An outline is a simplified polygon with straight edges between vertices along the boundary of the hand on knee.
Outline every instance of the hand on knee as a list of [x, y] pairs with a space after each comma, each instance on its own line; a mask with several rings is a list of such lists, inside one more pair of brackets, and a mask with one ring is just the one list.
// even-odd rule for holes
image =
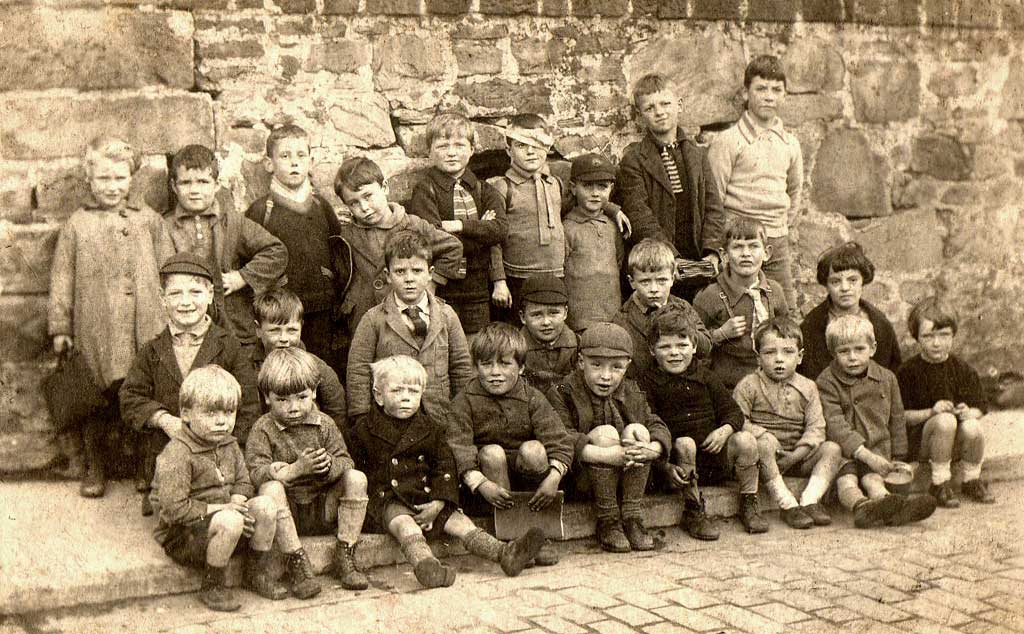
[[625, 426], [620, 437], [621, 441], [628, 441], [636, 443], [649, 443], [651, 439], [649, 430], [643, 425], [634, 423]]

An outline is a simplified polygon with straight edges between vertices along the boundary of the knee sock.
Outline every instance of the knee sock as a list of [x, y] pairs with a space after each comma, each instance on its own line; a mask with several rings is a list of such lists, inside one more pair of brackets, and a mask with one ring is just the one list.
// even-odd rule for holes
[[621, 514], [622, 519], [643, 519], [643, 497], [650, 471], [650, 464], [621, 470], [622, 491]]
[[353, 547], [358, 540], [364, 520], [368, 498], [340, 498], [337, 513], [337, 541]]
[[292, 554], [298, 551], [302, 548], [293, 519], [289, 508], [286, 506], [277, 510], [276, 528], [274, 536], [274, 543], [280, 552], [287, 554]]
[[976, 463], [970, 463], [966, 461], [961, 461], [961, 465], [963, 472], [963, 481], [967, 482], [981, 478], [982, 462], [980, 461]]
[[425, 537], [421, 534], [414, 534], [403, 538], [400, 542], [400, 547], [408, 562], [414, 567], [424, 561], [436, 558], [427, 543]]
[[735, 476], [739, 484], [739, 494], [756, 494], [758, 490], [758, 478], [759, 474], [757, 462], [747, 465], [742, 465], [737, 461], [734, 466], [734, 470]]
[[500, 541], [482, 529], [477, 529], [472, 532], [462, 539], [463, 544], [468, 552], [491, 561], [500, 561], [502, 552], [505, 546], [504, 542]]
[[951, 461], [939, 462], [932, 460], [934, 461], [930, 461], [931, 469], [931, 481], [933, 485], [940, 485], [948, 482], [951, 478]]
[[782, 476], [779, 475], [774, 478], [765, 482], [764, 485], [766, 489], [781, 510], [785, 510], [795, 508], [799, 506], [795, 498], [785, 483]]
[[618, 488], [620, 473], [620, 469], [606, 467], [590, 466], [589, 471], [592, 482], [596, 520], [619, 520]]
[[827, 491], [830, 483], [827, 478], [817, 475], [812, 475], [801, 495], [800, 502], [800, 506], [807, 506], [818, 503]]
[[857, 484], [855, 480], [851, 478], [850, 480], [843, 479], [837, 480], [837, 492], [841, 505], [848, 510], [852, 511], [858, 502], [867, 498]]
[[694, 508], [700, 506], [700, 494], [698, 485], [696, 479], [694, 479], [683, 489], [682, 494], [685, 506], [689, 508]]

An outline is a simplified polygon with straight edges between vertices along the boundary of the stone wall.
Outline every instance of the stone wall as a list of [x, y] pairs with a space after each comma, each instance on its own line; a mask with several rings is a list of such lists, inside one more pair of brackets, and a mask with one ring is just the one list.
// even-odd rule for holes
[[1024, 323], [1021, 201], [1024, 172], [1024, 7], [1019, 0], [294, 0], [54, 0], [40, 3], [6, 1], [0, 9], [0, 241], [0, 472], [47, 467], [56, 454], [37, 384], [51, 366], [45, 316], [49, 263], [57, 231], [83, 194], [79, 157], [85, 143], [99, 132], [117, 132], [143, 151], [147, 160], [135, 183], [154, 208], [167, 208], [167, 155], [189, 141], [213, 144], [223, 159], [222, 183], [239, 211], [268, 187], [260, 159], [268, 128], [292, 120], [313, 133], [315, 186], [340, 206], [329, 185], [340, 160], [353, 154], [369, 154], [390, 174], [394, 198], [405, 199], [425, 156], [423, 128], [439, 104], [463, 106], [479, 124], [482, 149], [500, 148], [502, 119], [517, 110], [546, 114], [560, 129], [556, 149], [565, 157], [596, 148], [616, 156], [638, 134], [626, 97], [630, 84], [643, 73], [658, 70], [677, 79], [684, 107], [682, 123], [689, 128], [735, 119], [740, 112], [737, 94], [746, 60], [766, 51], [783, 56], [791, 90], [782, 116], [799, 137], [806, 157], [807, 190], [794, 226], [801, 300], [805, 311], [824, 295], [812, 274], [817, 253], [845, 239], [861, 240], [881, 271], [865, 294], [890, 314], [903, 338], [908, 304], [935, 291], [957, 299], [963, 314], [961, 350], [980, 370], [1024, 368]]

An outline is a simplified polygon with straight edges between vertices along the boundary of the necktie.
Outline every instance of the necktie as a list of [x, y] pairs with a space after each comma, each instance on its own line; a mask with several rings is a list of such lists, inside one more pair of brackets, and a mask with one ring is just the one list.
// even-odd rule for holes
[[411, 306], [406, 308], [403, 312], [410, 320], [413, 326], [413, 332], [416, 337], [423, 338], [427, 335], [427, 325], [420, 315], [420, 309], [416, 306]]
[[453, 188], [453, 219], [463, 221], [476, 219], [478, 212], [475, 204], [470, 194], [460, 183], [456, 182]]
[[683, 188], [676, 162], [671, 152], [672, 145], [665, 145], [661, 147], [661, 158], [665, 167], [673, 193], [678, 194], [683, 192]]
[[552, 239], [552, 230], [555, 226], [555, 220], [549, 207], [545, 189], [545, 185], [542, 174], [536, 173], [533, 177], [535, 186], [539, 233], [539, 244], [544, 245], [550, 244]]
[[760, 289], [755, 285], [745, 290], [746, 294], [750, 296], [753, 302], [753, 316], [752, 323], [749, 330], [752, 334], [757, 325], [769, 319], [769, 312], [762, 300]]

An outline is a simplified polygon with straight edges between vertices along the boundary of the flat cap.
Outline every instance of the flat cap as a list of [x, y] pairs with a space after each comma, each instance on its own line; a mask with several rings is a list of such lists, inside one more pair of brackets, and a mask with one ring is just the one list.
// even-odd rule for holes
[[189, 252], [181, 252], [169, 258], [164, 262], [159, 271], [160, 275], [181, 274], [199, 276], [213, 281], [213, 275], [208, 263], [195, 253]]
[[572, 162], [570, 177], [573, 181], [582, 182], [603, 182], [614, 181], [616, 177], [616, 168], [611, 162], [601, 154], [593, 153], [588, 153], [575, 158]]
[[597, 357], [627, 357], [632, 359], [633, 353], [633, 342], [630, 336], [624, 328], [616, 324], [607, 322], [597, 322], [590, 325], [583, 333], [579, 340], [579, 349], [581, 354]]
[[540, 304], [568, 304], [568, 299], [566, 287], [562, 279], [551, 275], [539, 275], [527, 278], [522, 287], [521, 294], [522, 301], [528, 301]]

